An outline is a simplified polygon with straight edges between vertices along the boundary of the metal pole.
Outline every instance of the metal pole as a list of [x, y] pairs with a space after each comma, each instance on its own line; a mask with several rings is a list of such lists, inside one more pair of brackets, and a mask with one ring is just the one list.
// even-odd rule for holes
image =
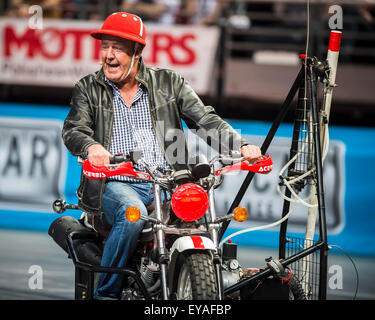
[[315, 160], [317, 181], [316, 185], [319, 217], [320, 238], [323, 245], [321, 249], [320, 260], [320, 275], [319, 298], [321, 300], [326, 300], [327, 282], [327, 266], [328, 256], [327, 236], [326, 221], [325, 210], [324, 189], [323, 178], [320, 135], [319, 125], [318, 106], [317, 108], [316, 72], [315, 68], [312, 64], [309, 66], [310, 70], [311, 88], [312, 110], [312, 123], [314, 143], [314, 156]]

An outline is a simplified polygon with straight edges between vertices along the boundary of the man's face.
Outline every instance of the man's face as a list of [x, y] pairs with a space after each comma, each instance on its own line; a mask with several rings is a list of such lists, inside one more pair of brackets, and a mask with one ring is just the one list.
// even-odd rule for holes
[[131, 64], [131, 60], [134, 50], [134, 42], [119, 37], [103, 35], [101, 42], [101, 60], [105, 76], [111, 81], [119, 84], [124, 82], [127, 73]]

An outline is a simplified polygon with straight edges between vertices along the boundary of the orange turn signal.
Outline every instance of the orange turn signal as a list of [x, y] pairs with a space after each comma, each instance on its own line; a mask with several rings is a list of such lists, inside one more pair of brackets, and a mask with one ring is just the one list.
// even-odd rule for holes
[[239, 206], [237, 207], [236, 207], [233, 213], [234, 215], [234, 219], [239, 222], [242, 222], [246, 220], [248, 216], [248, 212], [247, 212], [246, 208]]
[[135, 222], [139, 220], [141, 215], [141, 214], [140, 210], [136, 207], [134, 206], [130, 206], [125, 212], [126, 219], [130, 222]]

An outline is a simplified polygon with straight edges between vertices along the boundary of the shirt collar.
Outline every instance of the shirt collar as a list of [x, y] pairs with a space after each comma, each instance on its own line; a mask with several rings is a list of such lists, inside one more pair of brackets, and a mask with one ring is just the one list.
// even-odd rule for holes
[[[109, 84], [110, 86], [118, 91], [119, 91], [119, 90], [116, 84], [111, 81], [105, 76], [104, 77], [105, 82]], [[143, 86], [144, 87], [142, 83], [140, 81], [139, 83], [139, 87], [142, 91], [143, 90]]]
[[[114, 95], [119, 95], [121, 96], [120, 92], [116, 84], [111, 81], [105, 76], [104, 75], [105, 82], [109, 84], [112, 87]], [[133, 100], [133, 102], [134, 102], [139, 99], [142, 95], [144, 91], [144, 87], [142, 83], [139, 82], [138, 89], [138, 90]]]

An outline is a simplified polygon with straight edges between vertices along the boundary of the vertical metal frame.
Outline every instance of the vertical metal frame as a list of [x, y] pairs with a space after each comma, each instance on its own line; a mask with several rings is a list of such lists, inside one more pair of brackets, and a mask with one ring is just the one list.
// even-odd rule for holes
[[[327, 263], [328, 257], [327, 230], [325, 212], [322, 163], [322, 156], [319, 125], [319, 112], [317, 102], [317, 75], [315, 66], [310, 59], [306, 59], [307, 66], [307, 74], [310, 78], [312, 123], [314, 146], [314, 157], [316, 169], [318, 203], [319, 217], [319, 239], [316, 243], [285, 259], [285, 252], [287, 225], [287, 220], [281, 224], [279, 240], [279, 258], [282, 259], [281, 264], [285, 267], [319, 250], [320, 253], [319, 300], [326, 300], [327, 282]], [[305, 66], [302, 67], [285, 100], [261, 148], [262, 153], [265, 154], [279, 127], [290, 107], [292, 101], [297, 92], [299, 97], [298, 104], [304, 95], [305, 79]], [[266, 277], [271, 276], [272, 272], [269, 268], [263, 270], [251, 277], [237, 283], [224, 290], [224, 295], [228, 295]], [[229, 210], [228, 214], [232, 212], [240, 203], [248, 187], [252, 180], [254, 173], [250, 172], [246, 177]], [[223, 224], [219, 232], [219, 240], [222, 238], [229, 224], [229, 222]], [[284, 201], [282, 216], [284, 217], [289, 210], [290, 201]], [[286, 196], [290, 198], [290, 191], [286, 188]], [[291, 157], [294, 148], [292, 144], [291, 149]], [[296, 130], [295, 126], [294, 135]]]

